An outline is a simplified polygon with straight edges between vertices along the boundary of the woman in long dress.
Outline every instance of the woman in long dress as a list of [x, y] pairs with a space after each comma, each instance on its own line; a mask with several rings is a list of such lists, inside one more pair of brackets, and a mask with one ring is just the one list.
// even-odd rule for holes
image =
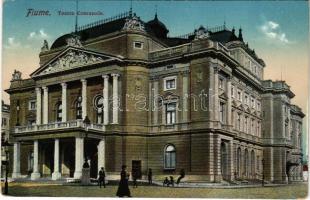
[[116, 196], [121, 197], [122, 197], [126, 196], [131, 197], [131, 196], [128, 184], [129, 176], [129, 175], [126, 170], [126, 165], [123, 165], [122, 168], [122, 170], [120, 174], [121, 178], [119, 184], [118, 190], [117, 191]]

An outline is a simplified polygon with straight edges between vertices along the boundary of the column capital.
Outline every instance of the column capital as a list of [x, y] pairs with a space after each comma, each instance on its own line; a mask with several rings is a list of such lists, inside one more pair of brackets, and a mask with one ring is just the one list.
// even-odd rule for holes
[[83, 83], [87, 83], [87, 81], [88, 80], [84, 79], [79, 80]]
[[41, 92], [41, 88], [39, 87], [37, 87], [35, 88], [36, 92]]
[[218, 66], [214, 66], [213, 69], [214, 69], [214, 73], [218, 73], [219, 71], [219, 67]]
[[64, 83], [61, 83], [62, 88], [66, 88], [67, 87], [67, 83], [63, 82]]
[[110, 75], [113, 77], [119, 77], [120, 75], [121, 74], [113, 73]]
[[107, 74], [103, 74], [102, 77], [104, 79], [109, 79], [109, 76]]
[[42, 88], [44, 91], [48, 91], [48, 87], [47, 86], [43, 86]]

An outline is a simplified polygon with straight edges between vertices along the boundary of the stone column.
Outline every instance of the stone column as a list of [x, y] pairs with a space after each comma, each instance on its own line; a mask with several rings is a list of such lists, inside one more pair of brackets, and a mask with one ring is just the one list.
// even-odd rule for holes
[[214, 67], [214, 119], [215, 121], [219, 121], [219, 103], [218, 88], [218, 73], [219, 69], [216, 67]]
[[233, 139], [229, 141], [228, 149], [229, 155], [228, 154], [229, 162], [228, 161], [229, 166], [228, 168], [229, 170], [230, 180], [234, 180], [235, 179], [234, 172], [235, 171], [234, 166], [234, 150]]
[[66, 122], [67, 120], [67, 84], [65, 83], [61, 83], [62, 89], [62, 122]]
[[118, 124], [118, 109], [119, 111], [118, 106], [119, 104], [118, 99], [119, 101], [118, 94], [118, 80], [119, 74], [112, 74], [113, 80], [113, 124]]
[[20, 169], [20, 144], [19, 142], [15, 142], [14, 145], [14, 150], [13, 155], [14, 153], [13, 160], [13, 169], [12, 178], [19, 178], [21, 176]]
[[76, 179], [80, 179], [82, 176], [82, 168], [84, 160], [84, 138], [75, 137], [75, 167], [74, 178]]
[[106, 168], [105, 167], [105, 140], [104, 139], [100, 140], [100, 141], [97, 147], [98, 149], [98, 172], [101, 168], [102, 167]]
[[87, 115], [87, 80], [85, 79], [81, 79], [82, 85], [82, 119], [84, 120]]
[[209, 149], [208, 154], [208, 161], [207, 165], [209, 168], [208, 167], [209, 181], [212, 182], [213, 182], [215, 177], [214, 176], [214, 158], [215, 160], [214, 155], [215, 148], [214, 143], [214, 135], [211, 131], [209, 134], [208, 143], [209, 141], [208, 147], [209, 145], [208, 151]]
[[227, 94], [228, 98], [227, 103], [227, 124], [229, 127], [230, 130], [232, 128], [232, 124], [231, 119], [232, 119], [231, 114], [232, 104], [231, 89], [231, 77], [228, 77], [227, 82]]
[[47, 87], [43, 87], [43, 124], [48, 124], [48, 112], [49, 114], [48, 109], [48, 89]]
[[214, 180], [215, 182], [219, 182], [222, 181], [221, 166], [221, 139], [218, 134], [214, 134]]
[[52, 174], [52, 178], [53, 180], [57, 180], [61, 178], [61, 174], [59, 168], [59, 139], [55, 139], [54, 150], [54, 172]]
[[189, 72], [187, 71], [185, 72], [183, 72], [183, 79], [182, 81], [183, 85], [182, 89], [183, 87], [183, 100], [182, 104], [183, 102], [182, 117], [182, 121], [183, 123], [188, 121], [188, 100], [189, 96], [188, 91], [188, 74]]
[[36, 88], [36, 123], [37, 125], [41, 124], [41, 115], [42, 107], [41, 100], [42, 102], [41, 92], [41, 88]]
[[109, 86], [108, 82], [109, 80], [109, 76], [107, 75], [102, 75], [103, 79], [104, 79], [103, 94], [103, 110], [104, 114], [103, 118], [104, 117], [103, 121], [104, 125], [107, 125], [109, 122], [109, 96], [108, 96], [109, 94], [108, 89], [109, 91]]
[[38, 163], [38, 159], [39, 151], [38, 153], [39, 149], [38, 140], [35, 140], [34, 143], [34, 158], [33, 169], [33, 173], [31, 175], [31, 180], [34, 180], [40, 178], [39, 168]]

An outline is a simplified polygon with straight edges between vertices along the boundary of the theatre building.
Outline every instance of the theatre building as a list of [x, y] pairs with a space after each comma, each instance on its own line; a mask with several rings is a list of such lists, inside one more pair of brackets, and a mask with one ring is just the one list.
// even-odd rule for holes
[[122, 165], [127, 165], [128, 172], [141, 171], [141, 178], [145, 178], [150, 167], [153, 171], [154, 179], [162, 180], [164, 176], [178, 175], [181, 169], [185, 170], [185, 181], [228, 182], [254, 181], [261, 180], [264, 173], [266, 181], [285, 183], [289, 180], [302, 180], [302, 160], [301, 139], [303, 114], [300, 108], [290, 103], [294, 95], [289, 86], [283, 81], [263, 80], [265, 64], [243, 39], [242, 30], [228, 29], [225, 25], [212, 28], [199, 27], [191, 33], [177, 37], [168, 36], [169, 31], [156, 14], [154, 18], [147, 23], [130, 11], [117, 16], [77, 28], [75, 32], [62, 35], [49, 46], [45, 40], [41, 49], [39, 66], [27, 79], [23, 79], [20, 71], [14, 71], [10, 87], [6, 92], [10, 94], [10, 141], [14, 146], [12, 156], [13, 163], [12, 176], [16, 178], [27, 176], [34, 180], [43, 177], [50, 177], [54, 180], [65, 178], [81, 179], [83, 160], [90, 163], [91, 177], [96, 178], [100, 167], [104, 167], [109, 179], [119, 179], [119, 173]]

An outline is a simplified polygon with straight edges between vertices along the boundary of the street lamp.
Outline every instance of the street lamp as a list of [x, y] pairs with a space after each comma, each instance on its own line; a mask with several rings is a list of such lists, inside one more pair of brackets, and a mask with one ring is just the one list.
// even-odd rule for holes
[[5, 181], [4, 190], [4, 194], [8, 194], [8, 181], [9, 165], [9, 152], [8, 147], [11, 146], [7, 140], [3, 142], [2, 146], [5, 150], [5, 159], [6, 160], [2, 161], [2, 165], [5, 166]]
[[5, 152], [6, 157], [6, 161], [5, 166], [6, 172], [5, 181], [4, 194], [8, 194], [8, 174], [9, 168], [8, 170], [9, 166], [9, 152], [7, 149]]
[[265, 162], [263, 157], [262, 162], [262, 187], [264, 187], [264, 164]]

